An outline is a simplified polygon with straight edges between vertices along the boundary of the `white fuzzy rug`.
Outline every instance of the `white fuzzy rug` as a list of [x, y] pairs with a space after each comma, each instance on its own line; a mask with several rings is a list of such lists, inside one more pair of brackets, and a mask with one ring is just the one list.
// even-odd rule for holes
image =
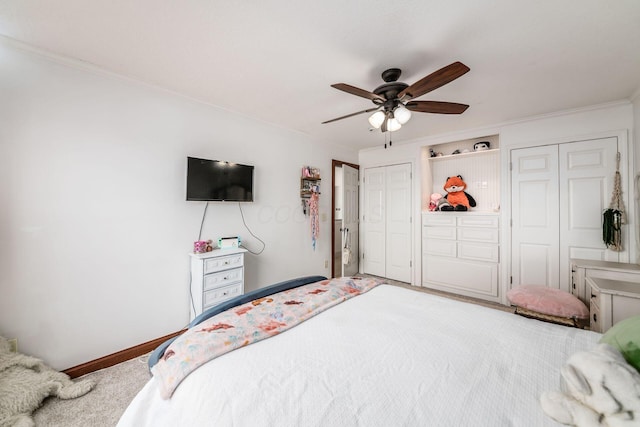
[[96, 384], [91, 380], [86, 380], [74, 382], [65, 374], [54, 370], [36, 358], [18, 353], [10, 352], [7, 340], [0, 336], [0, 427], [31, 427], [36, 425], [30, 415], [40, 406], [44, 399], [50, 396], [55, 396], [61, 399], [71, 399], [87, 394]]

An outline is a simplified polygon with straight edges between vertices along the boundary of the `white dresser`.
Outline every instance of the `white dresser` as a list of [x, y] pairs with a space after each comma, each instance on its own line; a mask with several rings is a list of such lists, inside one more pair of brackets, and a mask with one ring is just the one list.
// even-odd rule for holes
[[220, 249], [202, 254], [191, 253], [191, 294], [190, 321], [208, 308], [244, 293], [244, 254], [247, 250], [240, 248]]
[[590, 303], [590, 290], [588, 285], [586, 279], [590, 277], [624, 281], [629, 282], [640, 283], [640, 265], [636, 264], [605, 261], [580, 259], [571, 259], [571, 292], [588, 306]]
[[499, 214], [470, 212], [429, 212], [422, 215], [422, 256], [423, 286], [440, 290], [498, 302], [499, 230]]
[[594, 331], [604, 333], [610, 328], [618, 322], [627, 318], [640, 315], [640, 283], [593, 277], [587, 277], [586, 281], [590, 294], [590, 329]]

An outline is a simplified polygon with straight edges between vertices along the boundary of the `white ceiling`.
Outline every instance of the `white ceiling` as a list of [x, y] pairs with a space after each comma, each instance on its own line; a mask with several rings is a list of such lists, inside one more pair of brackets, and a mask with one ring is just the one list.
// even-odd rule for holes
[[372, 102], [329, 87], [341, 81], [370, 91], [383, 83], [379, 73], [392, 66], [404, 70], [400, 80], [408, 84], [456, 60], [465, 63], [472, 71], [449, 84], [417, 99], [466, 103], [471, 106], [462, 116], [414, 113], [410, 122], [392, 136], [395, 143], [427, 136], [498, 123], [534, 115], [630, 98], [640, 89], [640, 1], [636, 0], [449, 0], [321, 0], [312, 2], [301, 0], [57, 0], [0, 0], [0, 34], [53, 53], [80, 60], [217, 106], [325, 140], [358, 148], [383, 145], [385, 137], [378, 131], [370, 132], [366, 114], [324, 125], [320, 122], [372, 107]]

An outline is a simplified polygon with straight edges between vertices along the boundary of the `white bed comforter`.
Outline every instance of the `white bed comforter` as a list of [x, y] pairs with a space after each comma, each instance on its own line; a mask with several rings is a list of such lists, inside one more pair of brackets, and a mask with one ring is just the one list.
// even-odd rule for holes
[[151, 380], [134, 399], [120, 420], [118, 427], [167, 426], [478, 426], [535, 426], [558, 425], [544, 414], [538, 400], [543, 391], [560, 389], [560, 368], [574, 352], [592, 348], [601, 334], [524, 318], [504, 312], [388, 285], [382, 285], [362, 295], [347, 301], [279, 335], [224, 355], [204, 365], [182, 382], [170, 400], [161, 400], [155, 378]]

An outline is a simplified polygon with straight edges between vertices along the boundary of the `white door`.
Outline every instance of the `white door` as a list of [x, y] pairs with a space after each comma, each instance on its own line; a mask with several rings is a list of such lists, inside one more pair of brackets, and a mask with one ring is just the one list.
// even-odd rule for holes
[[343, 238], [342, 245], [343, 251], [346, 245], [351, 255], [346, 265], [341, 259], [342, 271], [342, 276], [355, 276], [358, 272], [359, 236], [359, 212], [358, 208], [359, 198], [359, 170], [344, 164], [343, 165], [343, 182], [342, 219]]
[[386, 273], [385, 277], [404, 282], [411, 282], [411, 276], [411, 164], [403, 164], [386, 167], [386, 254]]
[[607, 250], [602, 240], [602, 213], [608, 206], [613, 186], [613, 177], [616, 169], [617, 138], [604, 138], [600, 139], [514, 150], [511, 151], [512, 172], [512, 260], [512, 286], [522, 284], [538, 284], [570, 291], [570, 258], [578, 258], [618, 261], [618, 253]]
[[364, 232], [363, 271], [368, 274], [384, 277], [386, 273], [385, 266], [385, 245], [386, 211], [385, 188], [385, 168], [380, 167], [378, 168], [366, 168], [364, 174], [364, 207], [363, 212]]
[[512, 250], [511, 259], [512, 267], [511, 276], [512, 286], [523, 284], [535, 284], [553, 287], [558, 287], [559, 267], [559, 206], [557, 145], [513, 150], [511, 154], [512, 176], [511, 186], [512, 220]]
[[[560, 224], [561, 235], [560, 260], [568, 260], [574, 258], [611, 261], [618, 261], [618, 252], [607, 250], [602, 238], [602, 213], [608, 206], [612, 195], [618, 148], [617, 138], [604, 138], [600, 139], [559, 145]], [[562, 261], [560, 265], [560, 289], [569, 291], [570, 275], [570, 263]]]
[[364, 194], [364, 247], [363, 272], [404, 282], [411, 282], [411, 164], [406, 164], [365, 169]]

